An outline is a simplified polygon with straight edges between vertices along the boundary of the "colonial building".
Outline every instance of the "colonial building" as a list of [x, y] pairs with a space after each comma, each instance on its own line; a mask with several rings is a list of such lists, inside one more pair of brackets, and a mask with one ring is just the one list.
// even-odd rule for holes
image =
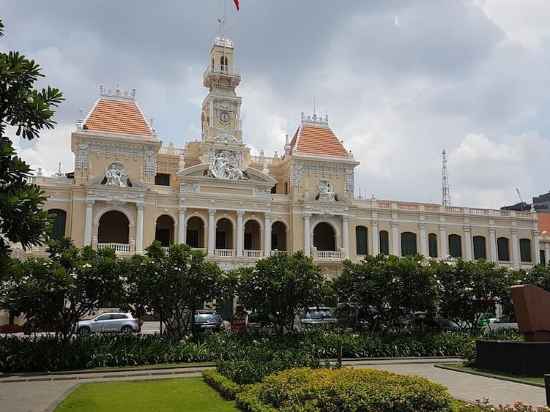
[[37, 176], [35, 180], [48, 194], [47, 208], [55, 218], [55, 235], [70, 237], [78, 246], [89, 245], [95, 248], [113, 248], [122, 255], [140, 253], [156, 239], [166, 246], [173, 242], [185, 243], [202, 251], [225, 268], [252, 263], [258, 259], [276, 253], [302, 250], [324, 268], [327, 273], [337, 273], [344, 259], [358, 260], [366, 255], [383, 253], [404, 256], [418, 253], [435, 258], [460, 257], [467, 259], [486, 259], [517, 268], [531, 266], [540, 259], [539, 235], [536, 214], [529, 211], [492, 210], [373, 199], [367, 200], [354, 198], [354, 172], [359, 163], [333, 132], [326, 117], [303, 116], [291, 141], [287, 140], [281, 155], [273, 157], [253, 156], [243, 140], [240, 116], [241, 100], [236, 91], [242, 78], [235, 69], [234, 45], [229, 39], [217, 38], [212, 47], [202, 83], [208, 90], [201, 112], [202, 136], [181, 149], [163, 146], [135, 99], [135, 93], [102, 90], [98, 100], [72, 134], [71, 149], [75, 156], [74, 173], [49, 177]]

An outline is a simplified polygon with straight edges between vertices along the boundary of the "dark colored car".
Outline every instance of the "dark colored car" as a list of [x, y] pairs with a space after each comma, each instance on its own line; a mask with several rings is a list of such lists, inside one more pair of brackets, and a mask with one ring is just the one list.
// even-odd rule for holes
[[219, 314], [214, 310], [199, 310], [195, 312], [194, 319], [194, 327], [196, 331], [218, 331], [222, 329], [223, 324], [223, 320], [220, 314]]

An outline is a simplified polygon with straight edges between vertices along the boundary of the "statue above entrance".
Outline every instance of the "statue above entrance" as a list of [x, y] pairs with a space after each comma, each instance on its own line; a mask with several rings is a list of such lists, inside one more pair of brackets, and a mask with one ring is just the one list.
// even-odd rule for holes
[[112, 163], [107, 170], [105, 174], [104, 184], [108, 186], [128, 187], [128, 175], [124, 168], [124, 166], [120, 163]]
[[215, 150], [210, 153], [210, 163], [209, 174], [213, 177], [220, 179], [233, 180], [241, 180], [245, 178], [244, 174], [240, 167], [241, 162], [240, 159], [241, 153], [227, 150]]

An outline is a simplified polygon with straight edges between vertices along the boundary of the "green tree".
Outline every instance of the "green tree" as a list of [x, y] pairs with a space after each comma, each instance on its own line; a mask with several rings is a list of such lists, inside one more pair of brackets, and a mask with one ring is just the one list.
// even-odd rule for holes
[[65, 239], [50, 246], [50, 259], [32, 258], [13, 264], [10, 275], [0, 285], [0, 306], [11, 309], [15, 314], [24, 314], [29, 325], [39, 330], [51, 330], [66, 339], [76, 331], [77, 322], [83, 317], [120, 299], [122, 284], [117, 271], [117, 260], [113, 251], [109, 249], [96, 252], [89, 247], [78, 249]]
[[293, 330], [295, 317], [299, 312], [310, 306], [322, 304], [330, 297], [327, 296], [328, 284], [318, 267], [314, 265], [312, 259], [305, 256], [300, 251], [292, 255], [279, 254], [258, 261], [254, 267], [240, 269], [240, 280], [237, 288], [239, 300], [247, 309], [253, 310], [270, 318], [273, 322], [279, 334]]
[[414, 312], [427, 312], [430, 316], [435, 314], [437, 303], [437, 285], [433, 272], [421, 257], [407, 257], [403, 258], [379, 255], [375, 257], [370, 256], [360, 263], [345, 262], [343, 272], [335, 281], [335, 286], [340, 302], [356, 310], [372, 331], [382, 331], [401, 326], [402, 319], [409, 318]]
[[440, 312], [443, 317], [453, 320], [467, 329], [474, 331], [480, 327], [480, 319], [484, 313], [494, 313], [496, 303], [502, 304], [506, 308], [511, 308], [510, 289], [516, 283], [517, 273], [506, 268], [484, 260], [474, 261], [465, 261], [460, 259], [454, 262], [433, 262], [432, 267], [436, 274], [439, 284], [441, 301], [440, 306]]
[[[12, 133], [24, 139], [31, 140], [38, 137], [41, 130], [54, 128], [54, 109], [63, 99], [61, 92], [54, 88], [49, 87], [39, 90], [34, 87], [39, 78], [43, 77], [40, 66], [17, 52], [10, 51], [6, 53], [0, 53], [0, 223], [0, 268], [6, 268], [10, 242], [19, 243], [25, 248], [42, 243], [48, 224], [47, 213], [41, 209], [46, 199], [39, 187], [29, 182], [31, 171], [30, 166], [18, 157], [11, 140], [7, 135]], [[0, 19], [0, 38], [3, 34], [3, 24]]]
[[147, 250], [150, 273], [147, 277], [142, 279], [146, 284], [141, 286], [142, 291], [147, 285], [151, 285], [150, 294], [148, 298], [151, 307], [155, 312], [160, 314], [167, 334], [178, 339], [193, 331], [194, 311], [203, 308], [205, 302], [213, 301], [221, 296], [224, 279], [224, 275], [218, 266], [212, 262], [208, 262], [200, 251], [194, 251], [186, 245], [172, 245], [166, 253], [161, 249], [159, 242], [155, 242]]

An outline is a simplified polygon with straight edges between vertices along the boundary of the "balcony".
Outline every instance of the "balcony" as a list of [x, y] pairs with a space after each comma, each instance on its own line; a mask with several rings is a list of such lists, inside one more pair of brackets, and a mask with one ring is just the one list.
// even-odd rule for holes
[[112, 249], [118, 254], [129, 254], [130, 252], [130, 246], [129, 244], [119, 243], [98, 243], [97, 246], [97, 250], [107, 249], [108, 248]]
[[315, 260], [324, 261], [341, 261], [343, 258], [343, 253], [340, 251], [322, 251], [316, 250], [313, 255], [315, 259]]
[[234, 251], [235, 253], [234, 249], [215, 249], [214, 254], [214, 256], [219, 257], [232, 257], [235, 255]]
[[261, 250], [244, 250], [243, 253], [244, 257], [251, 258], [261, 258], [263, 255], [263, 251]]

